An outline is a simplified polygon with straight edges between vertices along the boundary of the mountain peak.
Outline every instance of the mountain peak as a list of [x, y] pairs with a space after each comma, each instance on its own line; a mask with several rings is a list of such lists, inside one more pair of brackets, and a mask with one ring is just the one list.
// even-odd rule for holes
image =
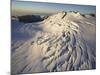
[[67, 12], [64, 11], [60, 12], [51, 16], [50, 16], [46, 19], [44, 21], [44, 25], [43, 23], [44, 27], [43, 25], [44, 29], [45, 30], [49, 32], [51, 32], [55, 34], [59, 34], [66, 31], [71, 30], [69, 29], [74, 29], [78, 31], [77, 27], [78, 28], [79, 27], [76, 23], [75, 24], [71, 18], [76, 19], [77, 13], [72, 14], [74, 13], [72, 12]]

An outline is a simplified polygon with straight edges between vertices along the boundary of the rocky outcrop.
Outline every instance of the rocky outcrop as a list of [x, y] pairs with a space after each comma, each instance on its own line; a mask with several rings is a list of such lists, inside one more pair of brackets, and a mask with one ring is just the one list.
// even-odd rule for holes
[[18, 16], [19, 22], [29, 23], [36, 22], [43, 21], [43, 18], [39, 17], [41, 16], [35, 15], [27, 15], [23, 16], [19, 16], [19, 18]]

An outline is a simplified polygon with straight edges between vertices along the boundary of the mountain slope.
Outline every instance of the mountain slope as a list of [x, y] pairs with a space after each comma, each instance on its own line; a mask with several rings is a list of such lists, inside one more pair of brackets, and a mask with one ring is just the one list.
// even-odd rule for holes
[[[96, 40], [95, 34], [96, 36], [95, 27], [96, 29], [95, 21], [95, 17], [90, 16], [88, 17], [83, 17], [80, 13], [70, 12], [60, 12], [60, 13], [52, 15], [47, 18], [43, 21], [39, 23], [28, 23], [19, 28], [18, 32], [24, 34], [24, 33], [28, 33], [28, 34], [33, 36], [26, 41], [24, 39], [24, 43], [20, 45], [19, 44], [20, 44], [22, 40], [17, 40], [17, 42], [13, 42], [14, 45], [18, 47], [17, 48], [13, 48], [13, 45], [12, 48], [15, 49], [15, 52], [13, 52], [11, 57], [12, 61], [12, 73], [28, 73], [41, 72], [60, 71], [80, 70], [93, 69], [95, 69], [96, 57], [95, 51], [96, 52], [95, 46]], [[19, 42], [18, 44], [18, 45], [15, 43]], [[33, 32], [35, 33], [30, 33]]]

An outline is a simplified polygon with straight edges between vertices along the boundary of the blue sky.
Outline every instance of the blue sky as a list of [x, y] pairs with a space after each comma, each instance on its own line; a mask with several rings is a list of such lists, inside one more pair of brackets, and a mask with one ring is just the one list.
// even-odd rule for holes
[[33, 14], [49, 14], [56, 13], [62, 11], [79, 11], [81, 13], [95, 13], [96, 11], [96, 6], [84, 5], [80, 5], [66, 4], [51, 3], [36, 2], [26, 1], [12, 1], [12, 15], [18, 15]]

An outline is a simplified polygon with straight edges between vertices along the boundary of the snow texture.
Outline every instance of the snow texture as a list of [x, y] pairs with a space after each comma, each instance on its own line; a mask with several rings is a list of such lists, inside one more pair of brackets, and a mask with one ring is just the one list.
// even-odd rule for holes
[[[17, 23], [18, 26], [14, 29], [12, 28], [13, 34], [17, 33], [16, 37], [13, 37], [16, 35], [12, 35], [12, 43], [11, 66], [11, 70], [12, 74], [34, 73], [41, 72], [49, 72], [68, 71], [80, 70], [95, 69], [96, 67], [96, 45], [95, 47], [96, 41], [96, 26], [95, 17], [90, 16], [84, 17], [78, 12], [77, 13], [73, 12], [60, 12], [60, 13], [52, 15], [47, 18], [43, 21], [34, 23], [21, 23], [17, 21], [13, 25], [13, 27]], [[19, 38], [16, 38], [17, 37]]]

